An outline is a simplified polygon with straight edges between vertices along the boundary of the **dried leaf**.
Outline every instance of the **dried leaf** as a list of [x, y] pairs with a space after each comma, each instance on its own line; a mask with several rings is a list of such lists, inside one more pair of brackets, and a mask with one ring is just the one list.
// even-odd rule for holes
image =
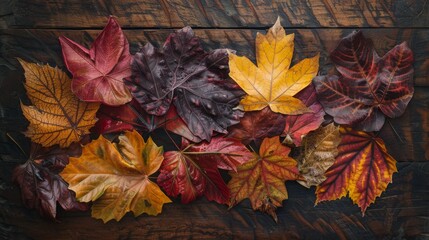
[[327, 170], [326, 175], [327, 179], [317, 187], [316, 194], [317, 195], [316, 204], [322, 201], [333, 200], [343, 197], [348, 193], [353, 202], [359, 206], [363, 214], [369, 205], [375, 201], [376, 197], [380, 196], [392, 179], [393, 172], [397, 172], [395, 159], [388, 154], [384, 142], [373, 134], [360, 131], [356, 131], [349, 128], [341, 128], [340, 131], [343, 136], [340, 144], [338, 148], [339, 153], [333, 165]]
[[238, 140], [228, 139], [221, 137], [215, 137], [209, 143], [205, 142], [198, 144], [189, 144], [189, 142], [183, 139], [181, 151], [169, 151], [164, 154], [165, 159], [161, 167], [157, 182], [169, 196], [176, 197], [180, 194], [182, 203], [189, 203], [199, 197], [204, 195], [208, 200], [224, 204], [228, 201], [230, 194], [228, 189], [217, 168], [230, 169], [236, 169], [237, 165], [245, 162], [251, 157], [251, 153]]
[[303, 143], [304, 149], [298, 158], [298, 168], [302, 177], [304, 177], [305, 181], [297, 181], [302, 185], [308, 188], [318, 185], [326, 179], [325, 174], [326, 170], [333, 164], [338, 153], [337, 147], [341, 140], [339, 129], [340, 128], [332, 123], [328, 125], [320, 128], [310, 133], [304, 138]]
[[254, 153], [253, 158], [237, 168], [237, 172], [230, 172], [232, 178], [228, 184], [231, 193], [230, 208], [246, 198], [250, 199], [253, 209], [269, 213], [277, 222], [277, 217], [275, 213], [276, 208], [282, 206], [282, 201], [288, 198], [287, 192], [284, 182], [287, 180], [294, 180], [298, 179], [299, 175], [296, 161], [288, 156], [291, 149], [281, 144], [278, 137], [264, 139], [260, 148], [259, 155]]
[[68, 69], [73, 75], [72, 90], [81, 100], [89, 102], [100, 102], [109, 105], [118, 106], [131, 101], [131, 95], [124, 83], [123, 79], [131, 75], [130, 66], [131, 56], [129, 52], [129, 44], [118, 23], [114, 17], [110, 17], [107, 25], [93, 43], [89, 50], [75, 42], [65, 37], [60, 37], [59, 40], [61, 44], [64, 61]]
[[73, 142], [77, 142], [81, 140], [83, 136], [89, 133], [89, 129], [94, 125], [97, 120], [95, 116], [100, 104], [92, 103], [86, 103], [78, 100], [73, 94], [70, 88], [70, 80], [65, 73], [57, 68], [53, 68], [48, 65], [40, 65], [29, 63], [19, 59], [20, 62], [25, 71], [26, 82], [25, 85], [28, 97], [35, 106], [29, 106], [21, 105], [23, 113], [30, 123], [28, 129], [25, 133], [26, 136], [31, 138], [33, 142], [38, 143], [45, 147], [48, 147], [57, 144], [61, 147], [67, 147]]
[[304, 89], [295, 96], [302, 101], [312, 112], [307, 113], [299, 115], [287, 115], [285, 118], [285, 126], [282, 135], [286, 137], [283, 143], [290, 145], [301, 146], [301, 142], [304, 137], [310, 132], [319, 128], [319, 127], [323, 122], [325, 113], [322, 107], [316, 98], [316, 93], [314, 87], [310, 85]]
[[245, 111], [250, 111], [261, 110], [268, 105], [272, 111], [284, 114], [301, 114], [311, 111], [298, 99], [293, 96], [309, 85], [318, 72], [318, 68], [319, 54], [312, 58], [305, 59], [290, 68], [294, 46], [294, 34], [286, 35], [279, 18], [272, 28], [270, 28], [266, 36], [258, 33], [256, 39], [256, 57], [258, 66], [255, 66], [247, 57], [239, 57], [231, 52], [229, 56], [230, 77], [249, 95], [240, 101]]
[[275, 113], [271, 111], [269, 107], [265, 107], [265, 108], [259, 111], [253, 111], [245, 113], [243, 118], [240, 119], [240, 123], [231, 127], [227, 136], [236, 139], [241, 140], [244, 144], [248, 144], [252, 141], [259, 143], [263, 139], [267, 137], [279, 136], [283, 132], [285, 125], [285, 117], [281, 114]]
[[192, 134], [204, 140], [210, 140], [214, 132], [227, 133], [226, 128], [238, 122], [243, 113], [236, 108], [243, 93], [240, 89], [228, 76], [228, 57], [225, 49], [217, 49], [207, 54], [201, 47], [199, 40], [194, 34], [190, 27], [186, 27], [169, 36], [163, 46], [162, 52], [155, 48], [149, 43], [136, 53], [132, 62], [132, 78], [126, 83], [134, 97], [148, 114], [160, 116], [165, 115], [173, 102], [181, 119], [185, 122]]
[[135, 216], [145, 213], [152, 215], [158, 215], [162, 210], [163, 204], [172, 202], [160, 189], [156, 184], [149, 180], [149, 176], [155, 173], [160, 166], [163, 160], [163, 148], [155, 145], [150, 137], [146, 143], [141, 136], [135, 131], [120, 135], [118, 144], [112, 143], [101, 136], [97, 139], [84, 147], [81, 157], [77, 158], [70, 158], [70, 163], [60, 175], [70, 184], [70, 189], [76, 192], [77, 200], [84, 202], [94, 201], [92, 208], [92, 216], [106, 222], [112, 219], [119, 221], [127, 212], [132, 211]]
[[65, 166], [68, 162], [69, 154], [76, 152], [71, 149], [60, 149], [58, 146], [47, 149], [41, 149], [40, 146], [32, 145], [32, 153], [30, 159], [25, 163], [16, 167], [13, 172], [13, 181], [20, 185], [23, 204], [28, 208], [37, 209], [41, 215], [55, 219], [57, 214], [57, 202], [64, 210], [68, 211], [77, 210], [84, 211], [88, 209], [87, 204], [76, 202], [75, 194], [68, 189], [68, 185], [58, 174]]
[[396, 46], [381, 58], [377, 54], [373, 49], [373, 45], [371, 40], [364, 38], [362, 32], [354, 32], [342, 40], [338, 46], [331, 54], [331, 58], [335, 65], [341, 76], [322, 76], [314, 78], [314, 83], [317, 92], [318, 98], [327, 113], [334, 117], [334, 121], [340, 124], [344, 124], [349, 125], [358, 130], [367, 131], [379, 131], [385, 122], [385, 116], [392, 118], [402, 115], [414, 92], [413, 81], [413, 57], [412, 52], [407, 46], [405, 42]]

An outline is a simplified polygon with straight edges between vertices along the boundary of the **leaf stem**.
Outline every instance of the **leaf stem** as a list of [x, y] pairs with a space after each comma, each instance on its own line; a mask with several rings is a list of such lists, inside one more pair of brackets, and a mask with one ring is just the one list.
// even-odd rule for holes
[[392, 123], [391, 123], [390, 119], [387, 119], [387, 121], [389, 124], [391, 128], [394, 132], [397, 137], [401, 143], [405, 144], [406, 142], [398, 133]]
[[180, 150], [180, 149], [176, 143], [168, 132], [164, 127], [163, 129], [167, 135], [168, 137], [177, 149], [179, 152]]
[[8, 133], [6, 133], [6, 136], [14, 142], [17, 147], [18, 147], [25, 157], [25, 158], [29, 158], [28, 157], [26, 153], [18, 142]]

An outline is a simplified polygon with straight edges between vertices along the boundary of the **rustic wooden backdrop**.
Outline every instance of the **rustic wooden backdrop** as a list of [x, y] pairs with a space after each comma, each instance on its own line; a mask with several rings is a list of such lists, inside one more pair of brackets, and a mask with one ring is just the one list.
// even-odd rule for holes
[[[0, 0], [0, 239], [124, 239], [190, 238], [199, 239], [429, 239], [429, 36], [429, 0], [307, 0], [272, 1], [264, 0], [84, 0]], [[399, 172], [394, 174], [393, 182], [377, 201], [368, 208], [365, 217], [361, 216], [360, 209], [347, 198], [314, 206], [314, 188], [306, 189], [294, 183], [287, 183], [290, 197], [278, 211], [279, 221], [277, 225], [269, 216], [252, 211], [248, 200], [228, 211], [226, 207], [201, 199], [189, 205], [173, 204], [166, 205], [161, 215], [154, 217], [143, 216], [136, 218], [128, 215], [119, 223], [112, 221], [106, 224], [91, 218], [89, 213], [67, 213], [60, 211], [57, 222], [42, 219], [35, 211], [26, 209], [22, 206], [18, 188], [11, 183], [11, 171], [17, 165], [26, 161], [18, 149], [5, 135], [9, 133], [28, 149], [28, 141], [20, 133], [27, 125], [18, 104], [25, 96], [23, 85], [23, 71], [16, 60], [17, 56], [28, 61], [48, 63], [64, 68], [57, 36], [63, 35], [88, 46], [105, 24], [109, 15], [116, 16], [125, 31], [134, 53], [140, 45], [148, 42], [160, 46], [168, 34], [177, 29], [189, 25], [193, 27], [207, 49], [225, 47], [237, 50], [238, 54], [254, 57], [254, 40], [257, 32], [264, 32], [280, 16], [287, 32], [295, 32], [295, 61], [321, 52], [321, 74], [330, 71], [332, 66], [327, 56], [341, 38], [356, 29], [362, 29], [365, 35], [372, 38], [380, 55], [402, 41], [407, 41], [415, 55], [415, 94], [404, 116], [390, 121], [405, 143], [401, 143], [387, 124], [381, 132], [389, 150], [396, 159]]]

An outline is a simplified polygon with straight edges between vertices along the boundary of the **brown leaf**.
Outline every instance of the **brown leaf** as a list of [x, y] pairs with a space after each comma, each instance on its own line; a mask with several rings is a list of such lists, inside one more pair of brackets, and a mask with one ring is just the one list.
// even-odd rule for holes
[[328, 125], [308, 134], [303, 141], [304, 150], [298, 158], [298, 167], [300, 174], [304, 177], [304, 181], [299, 180], [298, 182], [302, 185], [308, 188], [311, 186], [316, 186], [326, 179], [325, 174], [326, 170], [333, 164], [338, 153], [337, 147], [341, 140], [341, 137], [339, 131], [339, 127], [332, 123]]

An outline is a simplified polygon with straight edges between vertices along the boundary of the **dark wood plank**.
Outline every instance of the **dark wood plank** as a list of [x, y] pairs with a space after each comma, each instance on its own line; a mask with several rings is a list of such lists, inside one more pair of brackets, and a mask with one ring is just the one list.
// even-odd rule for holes
[[[16, 67], [18, 63], [14, 58], [19, 57], [32, 61], [50, 62], [62, 66], [58, 36], [64, 35], [88, 47], [100, 30], [0, 30], [0, 64], [12, 68]], [[429, 30], [401, 29], [365, 29], [363, 34], [373, 39], [378, 53], [382, 55], [396, 45], [406, 40], [410, 47], [414, 51], [415, 61], [414, 65], [415, 71], [414, 77], [416, 86], [429, 86], [429, 40]], [[336, 46], [341, 38], [351, 33], [352, 29], [289, 29], [288, 33], [295, 33], [295, 60], [312, 56], [318, 52], [321, 52], [321, 74], [326, 73], [332, 66], [328, 60], [328, 55]], [[224, 48], [235, 49], [239, 55], [244, 55], [254, 58], [254, 40], [257, 32], [262, 32], [266, 30], [241, 30], [197, 29], [195, 31], [207, 49]], [[174, 30], [126, 30], [125, 32], [131, 45], [131, 51], [136, 52], [139, 46], [149, 41], [155, 45], [162, 45], [166, 38]]]
[[429, 162], [421, 163], [398, 163], [399, 172], [394, 174], [393, 183], [389, 185], [386, 191], [368, 209], [363, 218], [359, 208], [348, 198], [330, 202], [322, 203], [314, 207], [315, 196], [314, 189], [306, 189], [295, 183], [286, 183], [290, 197], [277, 212], [279, 220], [278, 225], [267, 215], [253, 211], [247, 200], [228, 211], [226, 206], [213, 203], [201, 199], [188, 205], [174, 203], [165, 205], [162, 214], [155, 216], [149, 216], [145, 215], [135, 218], [129, 213], [118, 223], [111, 221], [104, 225], [100, 220], [91, 219], [89, 212], [79, 213], [67, 213], [60, 211], [58, 218], [60, 222], [56, 223], [40, 218], [35, 211], [26, 209], [21, 206], [18, 189], [3, 177], [9, 175], [11, 165], [2, 162], [2, 174], [0, 196], [2, 203], [0, 214], [0, 235], [7, 239], [145, 239], [180, 239], [192, 237], [194, 239], [404, 239], [425, 239], [429, 233], [429, 187]]
[[208, 28], [213, 27], [232, 28], [267, 27], [273, 24], [278, 15], [282, 18], [285, 27], [302, 27], [307, 28], [330, 27], [429, 27], [429, 4], [427, 0], [387, 0], [375, 1], [371, 0], [355, 1], [321, 0], [298, 1], [300, 0], [284, 1], [252, 0], [222, 1], [216, 0], [172, 0], [124, 0], [120, 1], [108, 0], [93, 0], [81, 1], [59, 0], [55, 1], [35, 0], [15, 0], [13, 7], [13, 18], [7, 20], [9, 27], [23, 28], [99, 28], [105, 25], [106, 16], [113, 15], [117, 16], [122, 26], [134, 28], [179, 28], [187, 25]]
[[[58, 35], [65, 35], [81, 43], [88, 45], [99, 31], [84, 31], [22, 30], [0, 30], [0, 88], [3, 94], [0, 95], [0, 129], [3, 133], [0, 142], [5, 142], [4, 153], [12, 147], [10, 141], [5, 137], [4, 132], [20, 132], [25, 130], [26, 122], [21, 113], [19, 105], [20, 99], [25, 99], [25, 92], [22, 85], [23, 79], [23, 73], [14, 57], [19, 57], [28, 61], [48, 63], [64, 67], [61, 57], [61, 51], [57, 39]], [[405, 114], [399, 118], [390, 121], [398, 133], [406, 142], [402, 144], [387, 123], [381, 134], [393, 156], [399, 161], [424, 161], [429, 160], [428, 148], [429, 136], [429, 114], [427, 110], [429, 106], [429, 92], [427, 87], [417, 87], [414, 98], [411, 102]], [[429, 65], [429, 60], [426, 59], [429, 54], [429, 30], [365, 30], [365, 34], [373, 38], [381, 55], [400, 41], [407, 40], [414, 51], [416, 59], [415, 68], [415, 86], [429, 86], [428, 67], [425, 69], [419, 66]], [[337, 45], [337, 39], [350, 32], [343, 30], [293, 30], [296, 34], [296, 42], [295, 59], [297, 60], [314, 55], [317, 51], [321, 52], [321, 73], [327, 73], [331, 67], [327, 55]], [[197, 35], [201, 37], [204, 44], [208, 49], [223, 47], [234, 49], [240, 54], [254, 58], [254, 40], [255, 30], [196, 30]], [[133, 53], [137, 50], [139, 43], [151, 42], [159, 46], [172, 30], [153, 31], [129, 30], [125, 32], [130, 40]], [[426, 42], [426, 47], [421, 43]]]

